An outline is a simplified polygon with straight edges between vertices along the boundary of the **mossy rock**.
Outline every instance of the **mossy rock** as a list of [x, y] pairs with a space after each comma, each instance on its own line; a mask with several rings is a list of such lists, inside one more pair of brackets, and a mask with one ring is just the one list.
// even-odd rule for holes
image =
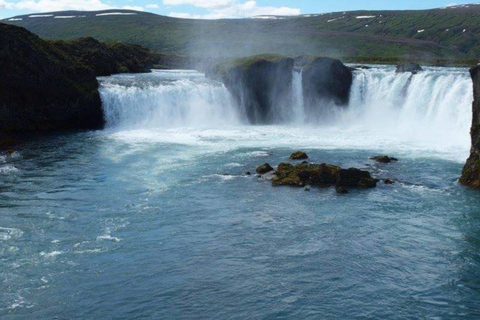
[[377, 186], [376, 180], [372, 178], [371, 174], [369, 172], [354, 168], [348, 169], [342, 169], [338, 171], [336, 183], [337, 187], [352, 187], [369, 188], [373, 188]]
[[301, 151], [297, 151], [297, 152], [291, 154], [290, 159], [295, 160], [305, 160], [309, 158], [309, 157], [306, 153]]
[[271, 167], [271, 165], [267, 163], [265, 163], [257, 168], [256, 171], [258, 174], [263, 175], [270, 172], [274, 171], [273, 167]]
[[370, 159], [375, 161], [379, 163], [389, 163], [398, 161], [398, 159], [393, 157], [390, 157], [386, 155], [383, 155], [379, 156], [375, 156], [370, 158]]
[[318, 165], [308, 164], [299, 164], [295, 166], [283, 163], [279, 165], [272, 181], [275, 186], [285, 185], [303, 187], [307, 185], [321, 187], [335, 184], [337, 174], [341, 167], [325, 164]]

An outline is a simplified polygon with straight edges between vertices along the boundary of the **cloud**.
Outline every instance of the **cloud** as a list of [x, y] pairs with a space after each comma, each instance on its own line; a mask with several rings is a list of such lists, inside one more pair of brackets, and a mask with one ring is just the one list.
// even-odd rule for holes
[[297, 15], [301, 14], [301, 10], [297, 8], [285, 7], [261, 6], [254, 0], [243, 1], [237, 0], [164, 0], [164, 4], [175, 5], [183, 5], [188, 4], [193, 6], [207, 9], [207, 13], [202, 15], [194, 15], [182, 12], [170, 12], [170, 16], [182, 18], [196, 18], [211, 19], [234, 18], [239, 18], [263, 15], [276, 15], [280, 16]]
[[153, 9], [158, 9], [161, 7], [157, 4], [148, 4], [147, 3], [146, 8]]
[[[102, 1], [103, 0], [23, 0], [15, 2], [6, 0], [0, 0], [0, 9], [13, 10], [32, 12], [47, 12], [52, 11], [75, 10], [102, 10], [118, 8]], [[145, 9], [140, 6], [125, 6], [121, 9], [129, 9], [142, 11]]]

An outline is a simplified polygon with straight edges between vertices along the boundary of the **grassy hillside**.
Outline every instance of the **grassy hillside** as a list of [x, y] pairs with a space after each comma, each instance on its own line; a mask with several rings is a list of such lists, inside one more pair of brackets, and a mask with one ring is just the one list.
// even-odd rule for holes
[[365, 11], [333, 13], [292, 17], [263, 17], [259, 19], [197, 20], [173, 18], [146, 13], [124, 10], [113, 10], [97, 12], [58, 12], [44, 17], [20, 16], [3, 22], [22, 26], [46, 39], [73, 39], [81, 37], [90, 36], [102, 41], [114, 41], [144, 45], [154, 50], [200, 57], [228, 57], [270, 53], [292, 56], [305, 55], [325, 55], [353, 61], [377, 61], [392, 62], [411, 59], [434, 62], [440, 60], [444, 62], [474, 59], [480, 56], [480, 4], [419, 11]]

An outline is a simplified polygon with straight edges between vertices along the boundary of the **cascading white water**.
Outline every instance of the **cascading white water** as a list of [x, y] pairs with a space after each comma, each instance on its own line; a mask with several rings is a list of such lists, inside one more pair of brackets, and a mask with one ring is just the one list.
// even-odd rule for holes
[[[369, 131], [378, 136], [402, 137], [410, 141], [422, 140], [432, 144], [458, 145], [469, 146], [468, 133], [471, 121], [472, 85], [466, 69], [430, 68], [416, 75], [408, 73], [398, 74], [390, 67], [374, 67], [370, 69], [355, 71], [349, 108], [339, 109], [329, 124], [362, 132]], [[100, 79], [103, 104], [108, 127], [113, 128], [194, 127], [220, 127], [247, 124], [245, 117], [235, 103], [227, 90], [222, 84], [206, 79], [203, 75], [193, 71], [162, 71], [150, 74], [134, 75], [122, 75]], [[302, 91], [302, 74], [296, 70], [293, 75], [291, 101], [278, 103], [278, 119], [284, 119], [287, 114], [291, 125], [305, 124], [305, 116]]]
[[360, 123], [380, 132], [401, 135], [417, 139], [440, 141], [449, 144], [468, 143], [468, 134], [472, 119], [471, 106], [473, 98], [472, 83], [467, 70], [444, 68], [430, 68], [425, 71], [415, 75], [408, 73], [396, 74], [392, 68], [374, 68], [355, 72], [354, 82], [352, 88], [350, 105], [347, 112], [343, 114], [342, 121], [346, 123]]
[[108, 127], [133, 128], [196, 126], [217, 126], [239, 124], [242, 118], [234, 104], [227, 90], [223, 85], [209, 81], [202, 75], [196, 72], [188, 71], [163, 71], [150, 74], [134, 75], [123, 75], [100, 78], [101, 87], [100, 91], [103, 103], [104, 113]]

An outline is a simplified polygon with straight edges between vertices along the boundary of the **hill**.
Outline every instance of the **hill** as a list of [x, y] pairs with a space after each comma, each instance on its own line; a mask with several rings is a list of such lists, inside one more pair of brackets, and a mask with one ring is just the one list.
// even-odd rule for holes
[[291, 56], [306, 55], [322, 55], [351, 60], [371, 60], [392, 61], [412, 59], [430, 61], [456, 61], [480, 57], [480, 5], [465, 5], [430, 10], [410, 11], [363, 11], [330, 13], [289, 17], [265, 16], [248, 19], [199, 20], [172, 18], [149, 13], [126, 10], [112, 10], [92, 12], [68, 11], [18, 16], [2, 21], [24, 27], [46, 39], [66, 40], [89, 36], [101, 41], [112, 41], [144, 45], [154, 50], [197, 57], [222, 57], [245, 56], [266, 53], [274, 53]]

